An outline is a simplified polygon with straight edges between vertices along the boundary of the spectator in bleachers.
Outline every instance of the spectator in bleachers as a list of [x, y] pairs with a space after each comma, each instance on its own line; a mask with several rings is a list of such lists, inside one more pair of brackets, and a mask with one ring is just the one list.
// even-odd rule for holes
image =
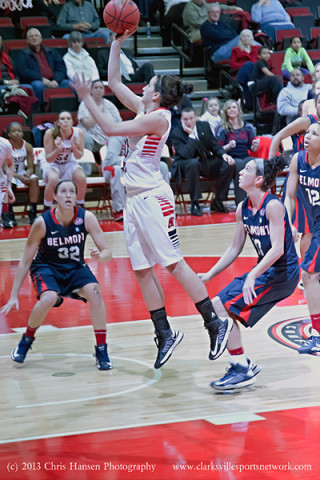
[[199, 203], [201, 197], [200, 180], [200, 175], [217, 179], [217, 185], [215, 198], [212, 202], [211, 207], [211, 211], [228, 212], [222, 201], [227, 199], [230, 183], [235, 174], [234, 160], [219, 146], [211, 131], [210, 125], [206, 122], [198, 121], [196, 114], [193, 108], [187, 108], [182, 111], [181, 121], [180, 125], [176, 127], [172, 133], [172, 142], [175, 152], [174, 161], [172, 165], [172, 179], [180, 185], [182, 177], [186, 179], [188, 192], [191, 200], [191, 214], [197, 216], [201, 216], [202, 212]]
[[251, 124], [243, 119], [243, 114], [240, 105], [234, 100], [228, 100], [224, 105], [222, 113], [222, 125], [217, 128], [216, 135], [218, 145], [224, 149], [234, 159], [236, 170], [234, 181], [236, 205], [245, 198], [246, 194], [239, 186], [239, 173], [251, 159], [249, 155], [249, 151], [256, 151], [258, 147], [258, 143], [254, 140], [256, 136], [255, 127]]
[[25, 49], [21, 50], [16, 67], [21, 82], [30, 84], [41, 106], [45, 103], [43, 95], [44, 88], [69, 87], [69, 82], [66, 78], [66, 69], [62, 58], [54, 49], [46, 47], [42, 45], [42, 36], [39, 30], [35, 28], [30, 28], [27, 33], [27, 41], [28, 45]]
[[201, 40], [200, 28], [203, 23], [207, 20], [208, 16], [208, 6], [205, 0], [189, 0], [184, 9], [182, 17], [185, 30], [190, 36], [193, 42], [197, 42]]
[[258, 53], [258, 61], [254, 64], [252, 72], [250, 79], [254, 83], [250, 89], [250, 93], [255, 96], [259, 95], [263, 93], [271, 94], [272, 102], [276, 102], [278, 95], [281, 90], [283, 86], [281, 79], [277, 76], [271, 71], [268, 63], [271, 57], [271, 53], [268, 47], [260, 47]]
[[[23, 132], [21, 124], [17, 122], [13, 122], [8, 125], [7, 131], [8, 137], [12, 147], [12, 156], [14, 163], [14, 171], [12, 181], [13, 189], [14, 193], [17, 187], [29, 187], [28, 197], [29, 195], [30, 208], [28, 214], [28, 218], [29, 224], [33, 224], [36, 218], [37, 205], [39, 200], [39, 185], [38, 178], [35, 174], [34, 169], [34, 162], [33, 149], [32, 145], [23, 139]], [[14, 226], [17, 224], [12, 206], [10, 203], [9, 210], [10, 220]]]
[[[71, 0], [63, 5], [57, 20], [57, 26], [63, 30], [71, 32], [74, 31], [80, 31], [85, 38], [95, 38], [100, 37], [104, 38], [106, 44], [110, 43], [110, 31], [106, 28], [100, 28], [100, 18], [92, 2], [84, 0]], [[70, 34], [69, 32], [62, 37], [68, 38]]]
[[302, 111], [302, 116], [311, 115], [309, 114], [317, 115], [316, 109], [315, 100], [317, 96], [320, 92], [320, 79], [313, 81], [312, 88], [313, 98], [311, 99], [306, 100], [303, 102]]
[[298, 69], [294, 69], [290, 75], [290, 81], [286, 87], [281, 90], [278, 96], [277, 101], [277, 110], [280, 115], [286, 117], [286, 122], [287, 124], [291, 122], [298, 117], [298, 106], [301, 101], [307, 99], [308, 93], [312, 85], [304, 83], [304, 77], [302, 72]]
[[[151, 62], [145, 62], [139, 66], [131, 50], [127, 48], [122, 48], [120, 54], [120, 71], [123, 83], [149, 83], [154, 76], [154, 68]], [[110, 52], [110, 48], [103, 48], [98, 51], [96, 61], [97, 66], [101, 79], [108, 80], [108, 64]]]
[[[261, 45], [253, 40], [254, 39], [252, 31], [248, 29], [245, 29], [240, 32], [238, 45], [232, 48], [230, 63], [230, 68], [240, 70], [245, 64], [246, 66], [249, 61], [252, 68], [254, 62], [258, 61], [258, 51]], [[239, 70], [238, 74], [238, 76], [240, 72]]]
[[99, 79], [99, 73], [96, 65], [94, 60], [89, 54], [83, 47], [84, 42], [82, 34], [78, 31], [74, 31], [69, 35], [68, 42], [69, 46], [68, 51], [63, 57], [66, 67], [68, 77], [71, 81], [76, 73], [80, 75], [83, 74], [86, 80], [90, 79], [93, 81]]
[[83, 170], [78, 161], [83, 155], [84, 151], [84, 133], [79, 127], [73, 127], [73, 121], [71, 113], [63, 110], [59, 114], [56, 122], [53, 128], [46, 131], [44, 137], [44, 145], [46, 157], [46, 161], [41, 164], [42, 176], [46, 185], [44, 193], [44, 204], [46, 208], [50, 208], [52, 204], [55, 186], [59, 180], [66, 179], [72, 180], [77, 186], [77, 204], [83, 207], [86, 189], [86, 178]]
[[[84, 134], [84, 147], [93, 152], [98, 152], [102, 146], [106, 145], [109, 139], [104, 133], [101, 128], [92, 117], [83, 101], [79, 104], [78, 117], [79, 126]], [[122, 120], [117, 107], [110, 101], [104, 98], [104, 86], [102, 80], [96, 80], [92, 82], [91, 89], [91, 95], [99, 109], [112, 119], [115, 122], [121, 122]], [[91, 165], [89, 164], [83, 166], [87, 177], [91, 172]]]
[[248, 86], [248, 82], [250, 79], [254, 64], [258, 59], [258, 52], [261, 45], [254, 41], [252, 30], [245, 29], [240, 32], [238, 45], [232, 48], [230, 63], [230, 68], [237, 70], [236, 80], [240, 83], [243, 89], [245, 102], [247, 107], [251, 108], [251, 98]]
[[218, 98], [214, 97], [208, 97], [210, 98], [205, 97], [202, 102], [202, 113], [198, 120], [203, 121], [207, 121], [209, 124], [212, 132], [214, 136], [218, 127], [221, 123], [220, 108], [220, 103]]
[[291, 21], [289, 15], [278, 0], [260, 0], [252, 6], [251, 11], [251, 15], [252, 21], [260, 24], [260, 29], [267, 35], [271, 38], [273, 42], [276, 42], [276, 36], [275, 32], [278, 30], [287, 29], [294, 29], [295, 27]]
[[225, 23], [220, 20], [221, 12], [221, 7], [219, 3], [213, 3], [209, 5], [208, 18], [202, 25], [200, 30], [204, 48], [208, 50], [210, 56], [213, 62], [218, 62], [224, 59], [230, 59], [232, 50], [232, 48], [238, 44], [239, 40], [239, 35]]
[[299, 36], [293, 36], [290, 42], [290, 45], [287, 49], [285, 53], [284, 61], [282, 65], [282, 74], [285, 79], [288, 80], [290, 79], [290, 73], [296, 68], [300, 69], [304, 75], [309, 75], [313, 73], [315, 68], [305, 48], [303, 48], [301, 40]]

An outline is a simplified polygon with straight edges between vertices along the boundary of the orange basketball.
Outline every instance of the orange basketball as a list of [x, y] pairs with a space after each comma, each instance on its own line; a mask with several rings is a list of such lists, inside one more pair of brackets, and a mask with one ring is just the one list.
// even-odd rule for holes
[[112, 0], [107, 3], [104, 9], [103, 15], [103, 19], [106, 26], [108, 28], [113, 32], [119, 34], [123, 34], [125, 30], [131, 30], [139, 24], [140, 17], [140, 13], [138, 8], [136, 4], [133, 0]]

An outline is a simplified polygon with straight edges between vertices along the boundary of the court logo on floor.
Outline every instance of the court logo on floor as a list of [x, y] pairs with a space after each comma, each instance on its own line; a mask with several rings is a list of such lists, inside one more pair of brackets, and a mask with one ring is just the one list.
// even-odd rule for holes
[[279, 343], [289, 348], [297, 350], [311, 334], [311, 323], [309, 317], [298, 317], [292, 319], [280, 321], [273, 325], [269, 327], [268, 332], [269, 336], [274, 340]]

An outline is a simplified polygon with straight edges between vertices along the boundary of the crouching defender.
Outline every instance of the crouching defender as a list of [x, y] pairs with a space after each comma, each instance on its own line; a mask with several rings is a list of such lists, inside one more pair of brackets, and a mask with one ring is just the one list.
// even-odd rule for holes
[[[62, 180], [56, 184], [54, 197], [57, 203], [57, 207], [46, 211], [35, 221], [30, 231], [22, 258], [18, 266], [10, 298], [7, 304], [1, 308], [1, 313], [7, 314], [13, 307], [19, 308], [18, 296], [22, 283], [28, 272], [29, 268], [34, 287], [37, 293], [38, 302], [34, 306], [29, 317], [27, 329], [16, 348], [11, 352], [12, 361], [22, 364], [34, 340], [35, 332], [44, 321], [51, 308], [60, 306], [65, 296], [89, 302], [91, 318], [96, 338], [95, 356], [97, 368], [101, 370], [108, 370], [113, 367], [108, 355], [106, 340], [106, 311], [97, 280], [84, 260], [84, 247], [87, 234], [90, 234], [97, 248], [91, 249], [91, 257], [99, 261], [107, 261], [111, 259], [111, 252], [108, 246], [104, 235], [95, 216], [84, 209], [76, 206], [77, 188], [74, 182], [69, 180]], [[32, 259], [37, 251], [36, 259]]]
[[206, 283], [227, 268], [239, 255], [243, 248], [248, 235], [258, 255], [258, 262], [252, 270], [241, 277], [236, 278], [215, 297], [212, 301], [215, 312], [220, 317], [231, 317], [234, 321], [228, 340], [227, 346], [230, 356], [230, 365], [225, 376], [210, 384], [214, 389], [223, 390], [238, 388], [248, 386], [255, 382], [255, 376], [260, 372], [260, 368], [246, 357], [242, 344], [239, 326], [239, 321], [246, 327], [253, 327], [274, 305], [292, 294], [297, 285], [299, 277], [299, 265], [286, 209], [277, 197], [266, 191], [274, 183], [277, 172], [282, 171], [285, 166], [285, 160], [281, 157], [276, 157], [268, 161], [257, 159], [250, 161], [240, 173], [239, 180], [240, 187], [245, 190], [248, 196], [237, 208], [236, 217], [236, 231], [231, 245], [216, 264], [205, 274], [199, 274], [202, 281]]

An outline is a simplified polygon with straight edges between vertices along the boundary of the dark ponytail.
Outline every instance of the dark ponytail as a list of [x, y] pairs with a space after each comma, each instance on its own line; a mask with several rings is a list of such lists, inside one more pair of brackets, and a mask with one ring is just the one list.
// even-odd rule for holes
[[[264, 177], [264, 181], [261, 187], [263, 191], [267, 191], [271, 187], [274, 185], [277, 174], [282, 171], [289, 166], [289, 162], [287, 158], [282, 155], [278, 155], [269, 160], [256, 159], [260, 161], [256, 161], [257, 167], [257, 175], [261, 175]], [[263, 162], [263, 172], [259, 166], [260, 162]]]
[[155, 84], [155, 91], [161, 93], [160, 107], [171, 108], [178, 104], [181, 100], [182, 96], [184, 92], [184, 88], [181, 80], [178, 76], [174, 75], [157, 75], [157, 80]]

